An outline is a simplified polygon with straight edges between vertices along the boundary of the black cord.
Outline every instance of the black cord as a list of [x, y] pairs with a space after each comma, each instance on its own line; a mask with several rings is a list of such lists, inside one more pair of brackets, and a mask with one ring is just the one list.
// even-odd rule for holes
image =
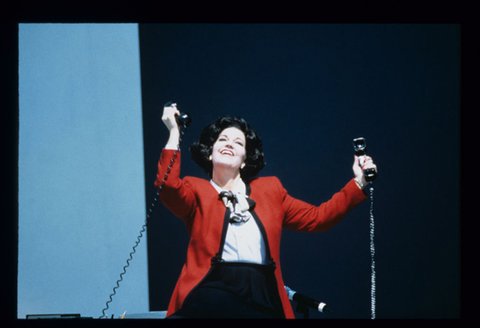
[[371, 319], [375, 319], [376, 315], [376, 285], [375, 254], [375, 243], [374, 239], [375, 233], [374, 208], [374, 204], [373, 191], [374, 193], [373, 182], [370, 185], [370, 245], [371, 267]]
[[144, 232], [146, 231], [147, 221], [145, 221], [135, 243], [135, 244], [132, 248], [132, 252], [130, 252], [129, 257], [129, 259], [127, 259], [126, 264], [123, 268], [123, 272], [120, 274], [120, 278], [116, 281], [116, 285], [113, 289], [113, 293], [109, 295], [109, 299], [106, 303], [106, 307], [102, 310], [102, 315], [99, 319], [107, 317], [105, 313], [109, 308], [109, 302], [110, 304], [113, 300], [113, 296], [116, 295], [116, 289], [120, 288], [120, 283], [123, 279], [123, 275], [126, 274], [126, 269], [130, 266], [130, 262], [133, 258], [133, 255], [136, 251], [136, 249], [140, 242]]
[[107, 318], [106, 312], [109, 308], [109, 304], [113, 301], [113, 296], [117, 295], [116, 294], [116, 290], [120, 287], [120, 282], [123, 281], [123, 277], [126, 273], [126, 269], [130, 266], [130, 262], [133, 258], [133, 253], [134, 255], [144, 233], [146, 230], [148, 221], [158, 200], [159, 194], [163, 189], [165, 182], [166, 181], [180, 149], [181, 144], [184, 134], [189, 122], [182, 122], [183, 129], [180, 129], [181, 133], [178, 146], [173, 155], [162, 182], [158, 188], [156, 195], [150, 207], [147, 212], [146, 219], [140, 231], [134, 246], [133, 246], [122, 272], [119, 278], [116, 282], [116, 286], [114, 287], [112, 292], [109, 296], [109, 300], [106, 302], [105, 307], [102, 311], [102, 315], [98, 319]]

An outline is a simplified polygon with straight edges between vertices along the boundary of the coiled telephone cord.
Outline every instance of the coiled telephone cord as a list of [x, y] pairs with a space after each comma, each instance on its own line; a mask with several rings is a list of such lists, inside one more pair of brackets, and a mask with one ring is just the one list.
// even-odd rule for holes
[[119, 278], [116, 282], [116, 286], [113, 288], [113, 292], [109, 296], [109, 300], [105, 303], [106, 307], [102, 311], [102, 315], [98, 319], [107, 318], [106, 312], [109, 308], [109, 304], [113, 301], [113, 296], [117, 295], [116, 294], [116, 290], [120, 287], [120, 282], [123, 281], [123, 277], [126, 273], [127, 268], [130, 266], [130, 262], [133, 258], [133, 254], [135, 254], [137, 248], [146, 229], [148, 221], [158, 200], [159, 194], [162, 191], [169, 174], [178, 154], [187, 125], [185, 123], [180, 130], [180, 134], [179, 143], [174, 153], [160, 185], [158, 189], [151, 205], [147, 212], [146, 218], [133, 247], [126, 262], [126, 264], [123, 268], [123, 272], [121, 273]]
[[374, 190], [372, 183], [370, 186], [370, 246], [371, 268], [371, 319], [375, 319], [376, 315], [376, 285], [375, 254], [375, 242], [374, 238], [375, 234], [374, 208], [373, 194]]

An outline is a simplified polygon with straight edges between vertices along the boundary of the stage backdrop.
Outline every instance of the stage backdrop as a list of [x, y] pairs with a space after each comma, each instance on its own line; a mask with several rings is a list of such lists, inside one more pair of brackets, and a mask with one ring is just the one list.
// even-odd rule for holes
[[[125, 263], [145, 218], [144, 176], [138, 26], [134, 24], [19, 24], [19, 181], [18, 318], [24, 318], [28, 314], [79, 313], [83, 316], [100, 317]], [[148, 311], [148, 293], [146, 243], [141, 243], [106, 315], [119, 317], [125, 311], [131, 313]]]
[[[273, 24], [159, 24], [139, 26], [142, 69], [142, 93], [144, 116], [146, 193], [148, 204], [155, 195], [154, 183], [158, 158], [167, 138], [167, 132], [160, 119], [163, 104], [170, 100], [176, 101], [180, 109], [191, 114], [193, 122], [184, 139], [182, 175], [206, 176], [190, 159], [188, 147], [199, 135], [201, 128], [223, 114], [242, 116], [257, 129], [264, 142], [267, 165], [261, 175], [277, 175], [292, 196], [317, 205], [327, 200], [351, 179], [353, 158], [352, 139], [361, 136], [366, 137], [368, 150], [380, 168], [374, 195], [377, 280], [376, 318], [455, 318], [459, 316], [459, 69], [460, 29], [458, 25], [426, 24], [417, 25]], [[328, 304], [335, 312], [331, 314], [312, 313], [313, 318], [370, 318], [369, 202], [364, 202], [336, 227], [326, 233], [308, 234], [285, 231], [282, 239], [281, 260], [285, 283], [291, 288]], [[152, 310], [165, 310], [185, 258], [188, 236], [182, 223], [162, 207], [158, 207], [148, 229], [150, 306]]]

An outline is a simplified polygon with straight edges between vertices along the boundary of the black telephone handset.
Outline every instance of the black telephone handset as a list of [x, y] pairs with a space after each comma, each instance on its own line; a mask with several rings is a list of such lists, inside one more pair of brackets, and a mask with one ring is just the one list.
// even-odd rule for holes
[[[364, 164], [365, 158], [367, 154], [367, 151], [365, 139], [366, 138], [361, 137], [353, 139], [353, 145], [355, 153], [355, 155], [359, 157], [359, 165], [361, 166]], [[366, 181], [370, 182], [374, 180], [377, 176], [377, 171], [376, 173], [375, 169], [372, 168], [370, 169], [363, 170], [363, 171]]]
[[186, 113], [180, 113], [180, 115], [176, 116], [176, 120], [179, 125], [185, 128], [189, 126], [191, 122], [191, 120], [190, 116]]
[[[186, 113], [180, 113], [180, 114], [176, 116], [176, 118], [177, 124], [184, 128], [188, 127], [190, 125], [191, 121], [191, 120], [190, 116]], [[171, 106], [175, 107], [177, 106], [175, 102], [169, 101], [164, 106], [164, 107], [168, 107]]]

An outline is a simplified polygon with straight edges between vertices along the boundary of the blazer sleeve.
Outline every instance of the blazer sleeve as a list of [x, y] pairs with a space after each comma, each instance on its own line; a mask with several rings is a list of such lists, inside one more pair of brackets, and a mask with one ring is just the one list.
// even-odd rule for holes
[[331, 199], [317, 206], [312, 205], [303, 201], [291, 197], [278, 180], [282, 201], [283, 210], [285, 214], [283, 225], [287, 229], [305, 232], [320, 232], [328, 230], [337, 224], [352, 210], [360, 203], [367, 199], [365, 193], [358, 187], [352, 178], [341, 190], [333, 195]]
[[[161, 200], [165, 207], [169, 209], [174, 215], [182, 219], [187, 226], [188, 231], [191, 223], [190, 219], [194, 217], [194, 214], [197, 207], [197, 201], [193, 187], [188, 181], [188, 179], [181, 180], [180, 177], [181, 151], [178, 151], [175, 159], [174, 156], [175, 150], [163, 149], [158, 164], [157, 176], [155, 182], [155, 187], [159, 188], [162, 184], [166, 172], [169, 171], [164, 184], [158, 194], [159, 199]], [[173, 158], [173, 163], [170, 169], [168, 168], [172, 162]]]

